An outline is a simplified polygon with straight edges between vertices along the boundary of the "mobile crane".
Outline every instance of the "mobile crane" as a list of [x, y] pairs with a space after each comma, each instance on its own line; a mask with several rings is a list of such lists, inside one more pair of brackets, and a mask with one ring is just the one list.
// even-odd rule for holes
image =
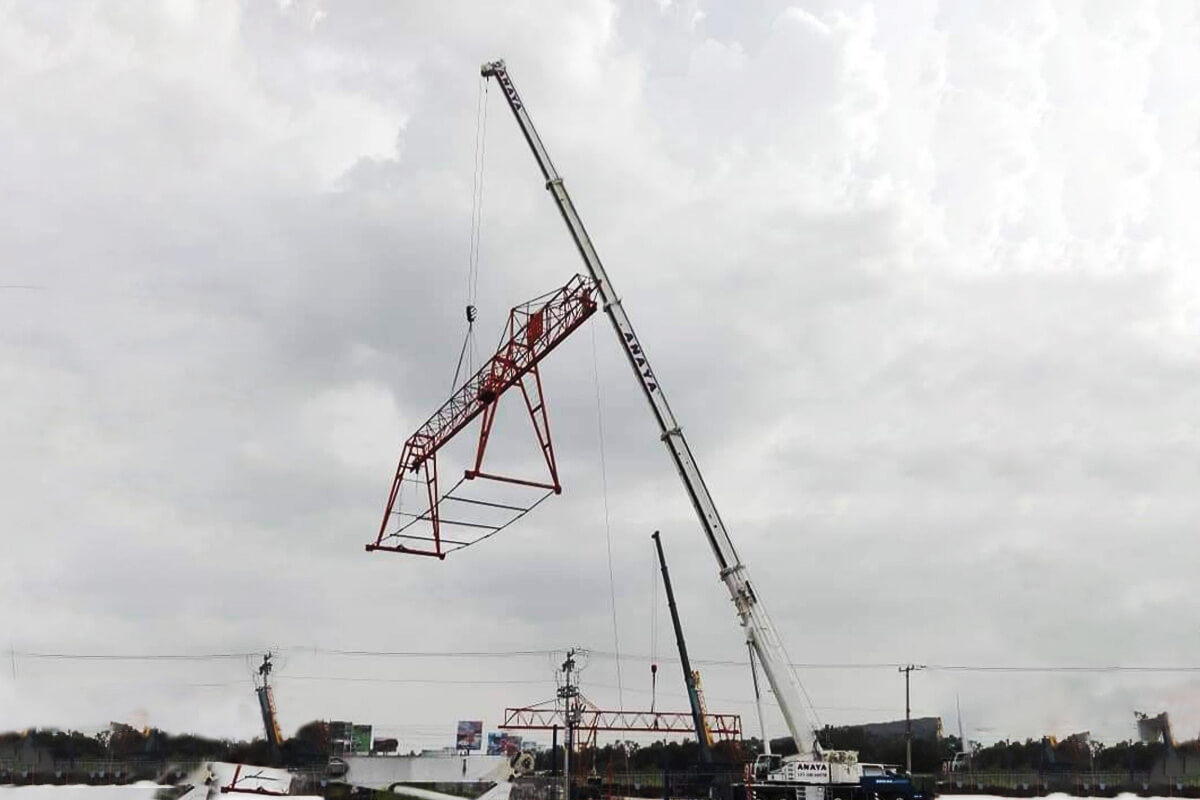
[[699, 683], [699, 672], [692, 670], [676, 605], [668, 568], [666, 562], [659, 531], [655, 531], [652, 535], [657, 553], [683, 673], [702, 761], [706, 764], [712, 764], [712, 737], [705, 721], [705, 710]]
[[727, 587], [751, 652], [761, 665], [797, 749], [796, 756], [785, 760], [768, 754], [755, 764], [754, 793], [760, 797], [794, 797], [798, 800], [823, 800], [827, 797], [913, 796], [912, 785], [907, 779], [888, 774], [881, 766], [860, 764], [854, 751], [823, 750], [804, 712], [799, 687], [779, 634], [771, 622], [728, 533], [684, 435], [616, 291], [557, 170], [553, 164], [503, 60], [483, 63], [480, 75], [497, 82], [536, 161], [560, 213], [595, 285], [601, 302], [658, 425], [661, 438], [680, 477], [718, 564], [720, 579]]

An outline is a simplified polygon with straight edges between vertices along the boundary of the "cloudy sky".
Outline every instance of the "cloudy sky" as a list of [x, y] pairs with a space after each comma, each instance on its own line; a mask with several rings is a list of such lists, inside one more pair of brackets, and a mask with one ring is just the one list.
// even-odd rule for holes
[[[370, 722], [412, 746], [449, 744], [456, 718], [497, 721], [503, 708], [553, 696], [553, 649], [590, 647], [583, 691], [602, 706], [648, 707], [650, 653], [673, 654], [664, 603], [654, 593], [650, 531], [662, 529], [693, 656], [737, 662], [744, 644], [708, 549], [606, 320], [599, 316], [546, 361], [544, 376], [565, 491], [501, 536], [442, 562], [363, 552], [376, 529], [401, 442], [448, 396], [465, 324], [481, 61], [505, 57], [647, 347], [738, 546], [796, 662], [822, 723], [902, 717], [900, 662], [979, 666], [1200, 665], [1194, 522], [1200, 512], [1198, 182], [1200, 19], [1191, 3], [1059, 2], [514, 2], [38, 3], [0, 2], [0, 520], [0, 650], [0, 727], [101, 725], [116, 719], [242, 737], [258, 731], [247, 652], [279, 651], [277, 703], [285, 732], [316, 716]], [[1134, 735], [1132, 711], [1170, 709], [1185, 736], [1200, 730], [1200, 674], [930, 671], [914, 676], [914, 711], [953, 718], [958, 696], [969, 735], [982, 739], [1089, 730], [1112, 741]], [[582, 267], [501, 96], [487, 92], [477, 321], [481, 353], [497, 339], [507, 307], [561, 284]], [[702, 665], [710, 708], [753, 715], [745, 667]], [[501, 413], [494, 466], [533, 470], [523, 419]], [[50, 655], [232, 654], [228, 659], [128, 661], [37, 658]], [[687, 708], [675, 664], [663, 661], [658, 708]], [[328, 651], [532, 652], [502, 657], [345, 656]], [[470, 436], [445, 453], [443, 470], [461, 469]]]

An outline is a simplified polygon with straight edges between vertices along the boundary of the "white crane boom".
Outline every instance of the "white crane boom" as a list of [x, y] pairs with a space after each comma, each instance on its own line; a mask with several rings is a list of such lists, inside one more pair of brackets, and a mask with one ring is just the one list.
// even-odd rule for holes
[[686, 489], [719, 565], [721, 579], [728, 588], [749, 643], [756, 653], [800, 754], [820, 751], [813, 730], [807, 721], [798, 684], [781, 642], [750, 582], [748, 574], [736, 551], [686, 440], [634, 331], [631, 323], [565, 187], [551, 160], [509, 75], [503, 60], [483, 64], [480, 72], [485, 78], [496, 78], [546, 181], [546, 187], [551, 193], [590, 274], [595, 281], [606, 312], [661, 430], [661, 435]]

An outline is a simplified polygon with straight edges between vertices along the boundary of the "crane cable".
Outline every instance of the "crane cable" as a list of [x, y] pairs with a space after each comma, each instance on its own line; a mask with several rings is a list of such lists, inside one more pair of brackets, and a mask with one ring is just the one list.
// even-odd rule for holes
[[[482, 214], [483, 182], [483, 166], [485, 150], [488, 88], [486, 79], [481, 78], [477, 94], [477, 106], [475, 144], [473, 168], [472, 203], [470, 222], [465, 314], [467, 322], [467, 328], [460, 351], [450, 389], [451, 394], [458, 388], [465, 359], [467, 363], [466, 376], [474, 373], [474, 363], [478, 360], [477, 347], [473, 326], [477, 316], [476, 298], [478, 290], [479, 260], [479, 249]], [[403, 508], [405, 484], [402, 480], [397, 497], [397, 509]]]
[[597, 415], [598, 438], [607, 553], [614, 645], [619, 709], [623, 712], [623, 688], [618, 626], [617, 603], [613, 562], [608, 490], [601, 391], [595, 330], [595, 325], [590, 326]]
[[451, 387], [451, 393], [457, 388], [465, 358], [467, 362], [466, 376], [474, 372], [474, 364], [478, 357], [473, 325], [477, 317], [476, 299], [478, 294], [479, 266], [484, 180], [484, 162], [486, 147], [488, 81], [481, 77], [478, 92], [472, 194], [467, 280], [467, 302], [465, 308], [467, 327]]

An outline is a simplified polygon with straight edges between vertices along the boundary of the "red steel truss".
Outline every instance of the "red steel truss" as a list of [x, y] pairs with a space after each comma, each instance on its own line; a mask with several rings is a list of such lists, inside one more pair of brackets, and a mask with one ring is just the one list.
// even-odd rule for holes
[[[614, 711], [602, 710], [586, 704], [580, 711], [579, 731], [643, 732], [677, 733], [695, 735], [694, 723], [690, 712]], [[552, 706], [535, 707], [506, 708], [504, 712], [504, 722], [498, 727], [503, 730], [551, 730], [555, 728], [565, 728], [565, 721], [561, 710]], [[735, 740], [741, 737], [740, 714], [706, 714], [705, 719], [714, 737], [721, 740]]]
[[[597, 310], [596, 285], [590, 278], [577, 274], [565, 286], [512, 308], [498, 351], [448, 399], [404, 444], [376, 541], [366, 545], [366, 551], [382, 551], [444, 558], [447, 553], [474, 542], [445, 540], [440, 533], [442, 524], [497, 530], [501, 527], [444, 519], [439, 511], [443, 501], [449, 499], [520, 512], [507, 525], [531, 509], [467, 499], [452, 495], [453, 490], [440, 495], [436, 456], [439, 450], [476, 418], [483, 416], [473, 467], [465, 472], [463, 480], [481, 478], [543, 489], [557, 495], [561, 490], [538, 366], [540, 361]], [[549, 480], [531, 480], [482, 471], [483, 461], [501, 395], [513, 387], [519, 387], [549, 474]], [[415, 482], [424, 486], [426, 509], [396, 530], [389, 532], [400, 490], [408, 475], [416, 476]], [[420, 521], [431, 522], [432, 537], [405, 534], [409, 526]], [[404, 544], [401, 540], [427, 542], [421, 545]]]

